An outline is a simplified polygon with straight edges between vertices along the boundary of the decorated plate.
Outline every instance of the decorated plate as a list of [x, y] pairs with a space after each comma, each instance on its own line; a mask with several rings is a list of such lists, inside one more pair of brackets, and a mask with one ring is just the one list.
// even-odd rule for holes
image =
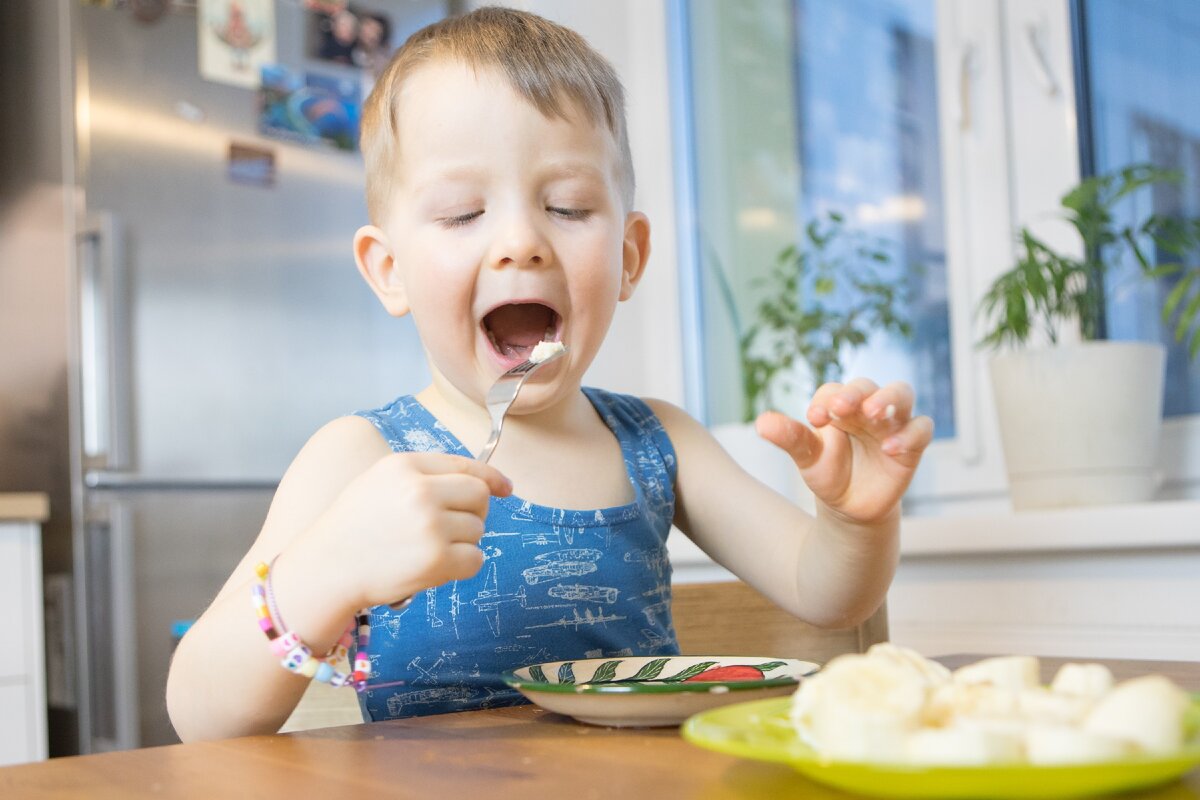
[[1072, 798], [1120, 792], [1157, 785], [1177, 778], [1200, 764], [1200, 695], [1194, 695], [1188, 726], [1187, 744], [1177, 753], [1163, 757], [1134, 757], [1106, 762], [1058, 766], [1038, 766], [1019, 764], [971, 767], [931, 767], [907, 765], [825, 761], [800, 741], [789, 719], [790, 698], [778, 698], [738, 704], [703, 712], [687, 720], [681, 731], [686, 740], [706, 748], [741, 757], [790, 765], [814, 781], [859, 794], [898, 798]]
[[670, 657], [634, 657], [547, 662], [523, 667], [504, 673], [504, 681], [543, 708], [593, 724], [618, 727], [677, 725], [697, 712], [739, 701], [792, 694], [801, 677], [814, 673], [820, 665], [808, 661], [746, 656], [678, 656]]

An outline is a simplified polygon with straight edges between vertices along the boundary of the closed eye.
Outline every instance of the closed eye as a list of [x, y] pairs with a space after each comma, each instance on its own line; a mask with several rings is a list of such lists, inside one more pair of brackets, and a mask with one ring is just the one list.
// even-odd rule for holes
[[450, 217], [442, 218], [438, 220], [443, 226], [450, 228], [458, 227], [466, 225], [482, 215], [485, 212], [478, 210], [464, 214]]
[[547, 207], [547, 211], [563, 219], [576, 220], [583, 220], [588, 218], [592, 212], [590, 209], [577, 209], [558, 207]]

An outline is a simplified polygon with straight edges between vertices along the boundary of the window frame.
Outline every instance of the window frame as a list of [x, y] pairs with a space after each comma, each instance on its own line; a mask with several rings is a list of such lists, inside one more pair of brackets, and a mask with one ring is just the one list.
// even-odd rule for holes
[[[937, 0], [937, 66], [947, 264], [956, 436], [932, 443], [905, 499], [906, 513], [939, 515], [948, 513], [1008, 510], [1007, 481], [988, 368], [990, 353], [975, 346], [984, 329], [974, 313], [985, 290], [1017, 257], [1015, 231], [1026, 225], [1053, 246], [1079, 251], [1071, 231], [1051, 215], [1063, 194], [1081, 178], [1081, 143], [1077, 128], [1076, 80], [1078, 64], [1072, 0]], [[672, 102], [679, 289], [687, 410], [706, 423], [705, 366], [698, 336], [691, 335], [702, 316], [695, 222], [696, 215], [687, 0], [668, 0], [667, 26]], [[1162, 499], [1200, 496], [1200, 414], [1165, 420], [1160, 460], [1165, 477]], [[1063, 330], [1059, 340], [1078, 338], [1072, 330]]]

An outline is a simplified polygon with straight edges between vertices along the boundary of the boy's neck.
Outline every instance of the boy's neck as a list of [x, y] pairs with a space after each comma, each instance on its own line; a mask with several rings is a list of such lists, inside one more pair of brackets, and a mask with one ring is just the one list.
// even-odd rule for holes
[[[416, 395], [418, 401], [473, 451], [479, 449], [487, 438], [491, 425], [490, 417], [486, 408], [465, 395], [443, 377], [435, 373], [431, 384]], [[550, 407], [528, 414], [509, 414], [505, 421], [505, 431], [515, 433], [522, 430], [536, 430], [550, 435], [584, 425], [595, 418], [596, 412], [581, 390], [577, 389]]]

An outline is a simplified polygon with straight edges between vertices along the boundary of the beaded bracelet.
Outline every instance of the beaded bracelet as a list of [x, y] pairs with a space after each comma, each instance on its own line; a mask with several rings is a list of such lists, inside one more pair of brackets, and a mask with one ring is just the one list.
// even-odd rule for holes
[[[255, 566], [256, 583], [252, 586], [251, 598], [260, 628], [267, 637], [272, 652], [280, 661], [282, 666], [294, 673], [336, 686], [353, 685], [358, 692], [363, 691], [371, 672], [368, 650], [370, 638], [369, 614], [366, 609], [359, 612], [330, 652], [324, 656], [314, 656], [311, 649], [293, 632], [287, 630], [277, 610], [270, 584], [271, 565], [261, 562]], [[348, 659], [349, 646], [357, 639], [357, 648], [352, 671], [343, 672], [336, 668], [339, 663]]]

